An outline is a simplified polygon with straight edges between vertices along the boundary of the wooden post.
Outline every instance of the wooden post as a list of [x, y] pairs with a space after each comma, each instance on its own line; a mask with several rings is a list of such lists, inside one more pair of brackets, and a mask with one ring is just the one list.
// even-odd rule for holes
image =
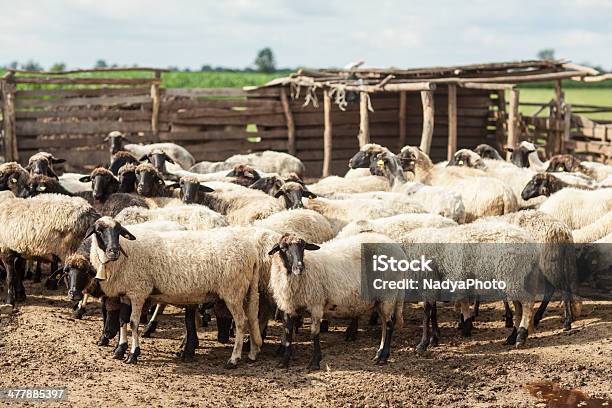
[[[156, 135], [158, 134], [159, 125], [158, 127], [160, 104], [160, 96], [159, 81], [155, 81], [151, 86], [152, 111], [151, 122], [151, 129], [153, 134]], [[155, 79], [161, 79], [161, 73], [157, 70], [155, 73]]]
[[369, 96], [367, 92], [360, 92], [360, 122], [358, 139], [360, 148], [366, 144], [370, 142], [369, 121], [368, 100]]
[[324, 145], [324, 153], [323, 160], [322, 177], [326, 177], [330, 175], [331, 162], [332, 158], [332, 130], [331, 107], [331, 98], [329, 94], [329, 90], [325, 89], [323, 94], [324, 98], [324, 133], [323, 137]]
[[407, 137], [406, 116], [406, 109], [407, 91], [400, 91], [399, 96], [400, 96], [399, 103], [398, 119], [399, 123], [399, 146], [398, 151], [402, 149], [406, 144]]
[[[507, 127], [508, 131], [507, 143], [507, 147], [515, 148], [518, 143], [518, 131], [519, 133], [518, 125], [519, 103], [519, 95], [520, 93], [518, 89], [512, 89], [510, 92], [509, 111]], [[511, 152], [507, 152], [507, 160], [510, 160], [511, 156]]]
[[6, 161], [19, 161], [17, 138], [15, 126], [15, 86], [13, 82], [13, 73], [6, 73], [2, 80], [2, 102], [4, 141], [4, 152]]
[[281, 87], [281, 91], [280, 95], [287, 126], [288, 137], [287, 144], [287, 149], [289, 154], [294, 155], [296, 154], [295, 129], [295, 123], [289, 102], [289, 100], [286, 89], [285, 87]]
[[562, 90], [561, 80], [555, 80], [555, 111], [554, 124], [555, 128], [553, 133], [555, 137], [552, 154], [562, 154], [564, 132], [564, 126], [565, 128], [563, 113], [564, 98], [564, 94]]
[[429, 155], [430, 153], [432, 139], [434, 128], [434, 100], [433, 91], [421, 91], [421, 95], [423, 110], [423, 124], [422, 135], [420, 145], [421, 150]]
[[457, 86], [454, 84], [449, 84], [448, 87], [448, 143], [447, 160], [451, 161], [457, 149]]
[[496, 131], [496, 139], [499, 145], [503, 148], [505, 140], [505, 135], [504, 126], [507, 122], [506, 105], [505, 90], [500, 90], [497, 92], [498, 98], [497, 110]]
[[566, 143], [571, 140], [571, 124], [572, 108], [570, 104], [566, 104], [564, 107], [564, 122], [563, 137], [561, 147], [561, 153], [566, 153], [565, 149]]

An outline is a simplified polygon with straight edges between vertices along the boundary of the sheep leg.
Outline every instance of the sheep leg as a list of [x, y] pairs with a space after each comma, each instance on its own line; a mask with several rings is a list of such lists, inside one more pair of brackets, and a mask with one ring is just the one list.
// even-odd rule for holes
[[198, 346], [198, 342], [196, 324], [196, 312], [197, 306], [185, 306], [185, 323], [186, 333], [185, 337], [184, 346], [179, 352], [179, 357], [183, 362], [192, 361], [195, 355], [195, 350]]
[[247, 315], [249, 327], [249, 331], [250, 347], [248, 355], [249, 360], [255, 361], [263, 343], [260, 330], [259, 313], [259, 305], [260, 301], [258, 283], [257, 281], [251, 283], [249, 290], [249, 294], [247, 308]]
[[132, 333], [132, 346], [125, 363], [130, 364], [136, 364], [137, 360], [141, 353], [139, 345], [139, 327], [142, 310], [145, 300], [131, 297], [130, 300], [132, 305], [132, 309], [130, 319], [130, 326]]
[[514, 319], [513, 329], [511, 333], [507, 338], [505, 342], [506, 345], [515, 345], [517, 341], [518, 329], [520, 325], [520, 321], [522, 320], [522, 314], [523, 314], [521, 302], [513, 301], [513, 305], [515, 310]]
[[564, 296], [564, 318], [565, 316], [564, 325], [564, 331], [571, 330], [571, 324], [574, 320], [572, 304], [573, 302], [573, 298], [571, 292], [566, 292]]
[[373, 326], [377, 324], [378, 322], [378, 316], [379, 318], [378, 312], [379, 311], [375, 310], [371, 313], [368, 324], [371, 326]]
[[73, 312], [73, 316], [77, 319], [82, 319], [86, 312], [86, 305], [88, 298], [89, 294], [85, 293], [82, 300], [81, 301], [77, 303], [77, 307], [76, 308]]
[[286, 313], [284, 315], [285, 325], [282, 337], [281, 343], [281, 347], [279, 350], [281, 355], [281, 359], [278, 365], [279, 368], [288, 368], [289, 362], [292, 352], [292, 339], [295, 328], [294, 326], [297, 322], [299, 317], [290, 315]]
[[58, 282], [57, 277], [53, 272], [58, 271], [59, 259], [57, 256], [53, 255], [51, 265], [51, 269], [52, 273], [47, 279], [45, 283], [45, 287], [48, 289], [53, 290], [57, 290], [58, 286]]
[[513, 313], [509, 305], [509, 301], [504, 301], [504, 314], [503, 316], [505, 320], [505, 327], [507, 328], [511, 328], [514, 326], [513, 323]]
[[6, 304], [10, 304], [14, 306], [16, 294], [15, 269], [14, 267], [15, 255], [10, 253], [2, 256], [2, 262], [4, 266], [6, 273], [7, 295], [5, 302]]
[[23, 283], [25, 272], [25, 267], [26, 263], [25, 259], [20, 256], [17, 256], [14, 262], [15, 266], [16, 290], [16, 300], [21, 301], [25, 301], [27, 298], [25, 290]]
[[474, 305], [474, 310], [473, 314], [474, 318], [475, 318], [479, 316], [480, 300], [479, 296], [477, 294], [476, 299]]
[[431, 316], [431, 324], [432, 328], [430, 337], [429, 341], [429, 345], [434, 347], [438, 346], [439, 342], [440, 334], [437, 317], [437, 304], [435, 301], [432, 303]]
[[422, 337], [420, 342], [417, 346], [415, 350], [419, 355], [423, 355], [427, 350], [428, 344], [429, 346], [430, 332], [429, 328], [431, 317], [431, 312], [432, 306], [430, 302], [426, 301], [423, 304], [423, 330]]
[[225, 344], [230, 341], [230, 336], [232, 321], [231, 315], [225, 304], [221, 299], [214, 304], [214, 310], [216, 318], [218, 332], [217, 337], [218, 342]]
[[[241, 359], [244, 337], [248, 324], [248, 319], [243, 307], [242, 301], [236, 302], [231, 302], [226, 299], [225, 301], [226, 305], [230, 312], [234, 321], [235, 327], [235, 340], [232, 355], [226, 364], [226, 368], [236, 368], [239, 360]], [[239, 298], [244, 299], [244, 297], [237, 296]]]
[[122, 360], [128, 348], [127, 331], [127, 326], [129, 322], [131, 313], [131, 305], [122, 301], [121, 300], [119, 310], [119, 323], [120, 321], [119, 341], [118, 345], [114, 351], [114, 358]]
[[390, 354], [391, 340], [395, 324], [395, 317], [393, 314], [394, 304], [386, 304], [386, 307], [381, 307], [379, 311], [379, 315], [381, 319], [382, 334], [381, 335], [381, 342], [374, 360], [376, 364], [385, 364]]
[[320, 362], [322, 358], [320, 343], [320, 326], [323, 315], [323, 308], [316, 308], [311, 311], [311, 338], [313, 346], [313, 351], [311, 359], [308, 366], [308, 370], [320, 370]]
[[163, 314], [166, 305], [158, 303], [155, 308], [154, 312], [151, 318], [141, 336], [147, 338], [151, 337], [151, 334], [155, 332], [158, 326], [158, 319], [159, 315]]
[[467, 300], [463, 300], [460, 302], [461, 306], [461, 313], [463, 324], [461, 327], [461, 335], [465, 337], [470, 337], [472, 333], [474, 317], [470, 310], [470, 302]]
[[522, 316], [521, 320], [520, 325], [517, 331], [516, 343], [515, 347], [520, 348], [524, 347], [528, 336], [529, 327], [532, 321], [534, 301], [522, 301]]
[[101, 309], [103, 320], [102, 318], [103, 324], [103, 333], [98, 340], [96, 344], [99, 346], [105, 346], [109, 344], [109, 339], [106, 335], [106, 331], [107, 319], [109, 315], [109, 311], [107, 310], [105, 298], [104, 297], [100, 299], [101, 301]]
[[354, 317], [356, 318], [352, 318], [350, 324], [347, 328], [345, 332], [345, 341], [356, 341], [357, 337], [358, 329], [359, 317]]
[[24, 276], [25, 281], [26, 280], [30, 280], [33, 278], [33, 274], [34, 262], [30, 260], [29, 259], [26, 263], [26, 268]]
[[555, 291], [554, 287], [547, 282], [543, 299], [538, 308], [538, 309], [534, 315], [533, 323], [534, 327], [538, 327], [540, 322]]

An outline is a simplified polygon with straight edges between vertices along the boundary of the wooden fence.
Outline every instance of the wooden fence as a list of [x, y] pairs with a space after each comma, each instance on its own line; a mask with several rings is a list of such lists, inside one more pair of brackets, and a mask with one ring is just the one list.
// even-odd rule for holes
[[[26, 161], [36, 151], [48, 151], [68, 160], [68, 170], [85, 171], [108, 162], [108, 150], [104, 138], [113, 130], [125, 131], [133, 142], [173, 141], [184, 146], [199, 160], [222, 160], [234, 154], [272, 149], [292, 153], [305, 162], [308, 176], [316, 177], [321, 174], [323, 155], [323, 93], [315, 95], [320, 104], [304, 106], [304, 98], [292, 99], [288, 87], [277, 86], [246, 90], [234, 88], [188, 89], [165, 89], [160, 86], [160, 70], [151, 70], [151, 77], [134, 79], [69, 76], [26, 76], [10, 72], [2, 78], [3, 146], [6, 160]], [[405, 144], [419, 145], [424, 122], [420, 92], [407, 92], [402, 103], [400, 93], [371, 93], [372, 111], [368, 116], [371, 141], [396, 149]], [[503, 143], [503, 92], [478, 89], [457, 88], [457, 148], [472, 147], [480, 143], [491, 143], [500, 147]], [[332, 174], [344, 174], [348, 160], [359, 148], [360, 103], [358, 98], [341, 111], [334, 103], [331, 107], [333, 155], [331, 164]], [[431, 153], [433, 160], [446, 160], [449, 133], [448, 88], [440, 85], [434, 93], [435, 115]]]

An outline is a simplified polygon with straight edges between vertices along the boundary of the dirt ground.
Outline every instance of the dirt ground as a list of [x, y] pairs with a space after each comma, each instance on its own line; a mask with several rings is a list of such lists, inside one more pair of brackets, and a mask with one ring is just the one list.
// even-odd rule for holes
[[304, 406], [323, 407], [332, 406], [517, 407], [548, 406], [529, 394], [526, 385], [534, 382], [551, 381], [565, 388], [578, 388], [591, 397], [612, 398], [612, 302], [586, 302], [583, 311], [583, 316], [570, 332], [562, 332], [559, 305], [554, 304], [536, 333], [528, 339], [528, 349], [516, 350], [502, 344], [509, 331], [503, 327], [501, 304], [483, 304], [472, 338], [464, 339], [457, 333], [455, 313], [451, 307], [439, 307], [442, 335], [440, 347], [432, 348], [429, 357], [419, 357], [413, 351], [420, 335], [420, 314], [414, 305], [407, 308], [405, 327], [394, 336], [392, 354], [387, 366], [375, 366], [371, 361], [379, 341], [379, 327], [369, 327], [362, 318], [358, 341], [346, 344], [343, 333], [346, 322], [333, 322], [329, 332], [321, 336], [323, 359], [320, 372], [309, 373], [305, 368], [311, 355], [307, 327], [298, 333], [293, 362], [289, 370], [276, 368], [275, 350], [282, 328], [274, 322], [258, 362], [250, 364], [243, 360], [236, 370], [226, 370], [224, 364], [231, 354], [231, 345], [217, 344], [214, 320], [209, 328], [199, 328], [200, 345], [194, 362], [182, 363], [173, 354], [178, 349], [183, 330], [181, 309], [169, 308], [153, 338], [142, 340], [142, 354], [137, 365], [127, 365], [112, 358], [112, 347], [100, 347], [95, 344], [101, 328], [101, 319], [97, 302], [90, 304], [83, 320], [74, 319], [64, 291], [48, 292], [38, 284], [27, 284], [29, 299], [11, 316], [0, 315], [0, 388], [66, 386], [68, 391], [68, 403], [32, 403], [31, 406], [150, 406], [159, 407], [178, 406]]

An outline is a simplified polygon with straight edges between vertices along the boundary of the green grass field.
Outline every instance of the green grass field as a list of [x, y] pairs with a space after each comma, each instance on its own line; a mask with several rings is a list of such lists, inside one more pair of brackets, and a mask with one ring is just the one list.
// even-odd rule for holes
[[[573, 105], [577, 104], [598, 105], [612, 107], [612, 88], [564, 88], [566, 102]], [[521, 102], [546, 103], [554, 97], [554, 89], [527, 88], [521, 88], [519, 98]], [[612, 111], [605, 113], [598, 113], [585, 115], [594, 119], [607, 119], [612, 120]], [[539, 108], [528, 106], [521, 106], [521, 113], [525, 115], [531, 115]], [[574, 107], [574, 111], [578, 109]]]

